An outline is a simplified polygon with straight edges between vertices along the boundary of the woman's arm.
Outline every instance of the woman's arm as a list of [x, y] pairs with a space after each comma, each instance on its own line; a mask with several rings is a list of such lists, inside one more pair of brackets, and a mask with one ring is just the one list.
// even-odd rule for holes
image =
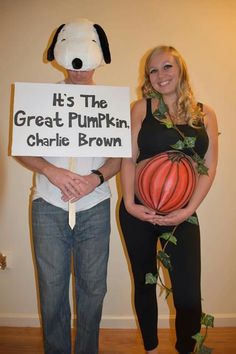
[[213, 110], [209, 107], [204, 105], [205, 121], [205, 125], [209, 139], [209, 146], [205, 156], [205, 164], [208, 168], [208, 175], [201, 175], [199, 176], [196, 188], [187, 206], [186, 207], [175, 211], [165, 216], [157, 216], [155, 220], [157, 224], [164, 225], [176, 225], [182, 222], [192, 215], [195, 212], [206, 196], [212, 185], [216, 172], [218, 157], [218, 129], [216, 116]]
[[152, 222], [153, 216], [156, 212], [144, 206], [135, 203], [135, 180], [136, 162], [139, 150], [138, 149], [137, 140], [138, 134], [142, 124], [143, 119], [146, 113], [146, 100], [140, 100], [135, 103], [131, 111], [131, 128], [132, 150], [132, 157], [128, 158], [123, 158], [121, 168], [121, 183], [124, 203], [127, 211], [132, 215], [144, 221], [148, 221]]

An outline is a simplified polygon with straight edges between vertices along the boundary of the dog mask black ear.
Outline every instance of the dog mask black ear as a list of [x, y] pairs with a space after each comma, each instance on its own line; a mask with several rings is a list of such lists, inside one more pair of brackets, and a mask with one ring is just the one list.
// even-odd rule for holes
[[47, 60], [50, 61], [54, 60], [54, 48], [57, 41], [58, 34], [59, 34], [61, 30], [64, 26], [66, 24], [61, 24], [63, 25], [60, 25], [58, 29], [57, 29], [52, 41], [52, 42], [47, 52]]
[[111, 62], [111, 57], [108, 40], [106, 35], [103, 29], [100, 25], [96, 24], [94, 24], [94, 28], [96, 29], [100, 42], [101, 48], [102, 50], [105, 63], [108, 64]]

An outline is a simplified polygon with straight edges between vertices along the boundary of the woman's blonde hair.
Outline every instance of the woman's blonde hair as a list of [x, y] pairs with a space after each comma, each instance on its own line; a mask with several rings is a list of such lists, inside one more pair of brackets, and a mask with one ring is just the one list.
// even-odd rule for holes
[[144, 83], [142, 87], [142, 93], [145, 98], [152, 97], [155, 91], [151, 84], [149, 74], [149, 64], [151, 59], [153, 55], [158, 54], [163, 52], [167, 52], [171, 54], [175, 59], [180, 71], [179, 80], [177, 88], [177, 111], [178, 117], [188, 124], [195, 127], [199, 125], [203, 120], [204, 115], [198, 105], [195, 99], [190, 83], [187, 67], [185, 62], [183, 58], [180, 54], [174, 47], [170, 46], [163, 46], [165, 45], [156, 47], [151, 51], [146, 60], [145, 65], [145, 70]]

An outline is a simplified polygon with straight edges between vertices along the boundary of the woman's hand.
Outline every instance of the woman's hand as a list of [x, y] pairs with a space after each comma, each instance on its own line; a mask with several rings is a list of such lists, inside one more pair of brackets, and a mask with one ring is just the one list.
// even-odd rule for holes
[[155, 216], [155, 211], [143, 205], [133, 203], [128, 206], [126, 206], [126, 211], [127, 209], [128, 213], [137, 218], [143, 221], [151, 222], [153, 225]]
[[192, 212], [186, 208], [182, 208], [169, 213], [170, 214], [164, 215], [159, 215], [157, 214], [153, 220], [153, 221], [155, 224], [168, 226], [174, 225], [178, 225], [180, 224], [190, 217], [193, 213], [194, 212]]

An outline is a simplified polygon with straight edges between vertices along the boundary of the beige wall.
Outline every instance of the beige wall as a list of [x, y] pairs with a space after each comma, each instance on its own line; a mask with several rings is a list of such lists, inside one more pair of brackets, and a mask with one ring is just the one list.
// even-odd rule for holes
[[[236, 228], [235, 206], [236, 132], [235, 124], [236, 70], [235, 60], [236, 56], [235, 34], [236, 30], [236, 2], [232, 0], [164, 0], [113, 1], [109, 0], [40, 0], [0, 0], [0, 90], [1, 94], [0, 117], [0, 250], [8, 255], [9, 269], [0, 272], [0, 325], [38, 325], [38, 312], [28, 219], [28, 197], [33, 175], [8, 156], [8, 146], [11, 84], [16, 81], [35, 82], [56, 82], [63, 76], [49, 64], [43, 63], [42, 56], [51, 33], [57, 26], [76, 17], [86, 17], [102, 25], [106, 31], [109, 38], [112, 55], [112, 64], [99, 69], [96, 75], [97, 84], [124, 86], [130, 86], [132, 102], [137, 98], [137, 87], [139, 83], [140, 60], [148, 49], [159, 44], [171, 44], [181, 51], [188, 64], [191, 78], [198, 99], [213, 106], [218, 115], [220, 135], [220, 151], [218, 172], [213, 188], [199, 210], [202, 233], [202, 271], [203, 307], [205, 311], [215, 315], [217, 325], [236, 325], [235, 282], [236, 256], [235, 258], [236, 242], [235, 232]], [[130, 278], [117, 225], [116, 215], [118, 198], [115, 178], [111, 183], [113, 195], [112, 204], [112, 227], [108, 282], [108, 293], [104, 304], [103, 327], [129, 327], [134, 325], [132, 307], [130, 303]], [[173, 315], [172, 305], [170, 309], [162, 296], [159, 301], [160, 326], [169, 326], [169, 314]]]

